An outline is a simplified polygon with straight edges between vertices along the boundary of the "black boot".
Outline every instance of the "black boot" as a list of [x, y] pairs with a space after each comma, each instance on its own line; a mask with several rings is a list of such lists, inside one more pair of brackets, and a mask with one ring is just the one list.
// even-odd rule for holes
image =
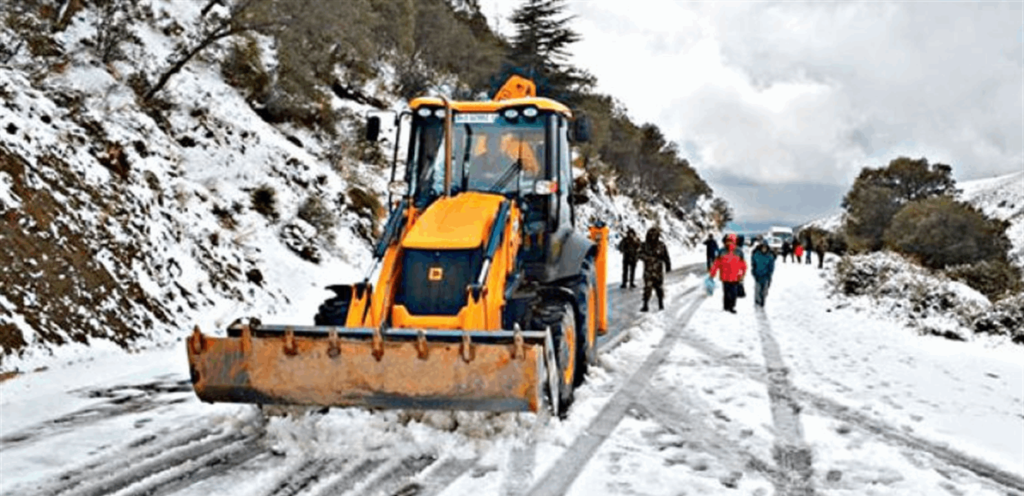
[[642, 312], [647, 312], [649, 311], [648, 302], [644, 300], [642, 308], [639, 310]]
[[659, 309], [660, 310], [664, 310], [663, 300], [664, 299], [659, 297], [658, 301]]

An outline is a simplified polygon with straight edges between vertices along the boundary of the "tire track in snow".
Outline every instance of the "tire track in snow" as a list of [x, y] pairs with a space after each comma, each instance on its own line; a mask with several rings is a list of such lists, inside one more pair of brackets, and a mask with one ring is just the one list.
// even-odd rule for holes
[[[665, 335], [641, 366], [611, 398], [584, 431], [541, 478], [535, 483], [528, 493], [533, 496], [544, 495], [564, 495], [597, 450], [622, 420], [630, 407], [643, 392], [653, 371], [664, 362], [676, 341], [682, 333], [680, 328], [683, 328], [706, 298], [698, 296], [693, 298], [685, 309], [677, 313], [673, 322], [677, 329], [666, 328]], [[692, 293], [696, 286], [682, 294]]]
[[782, 496], [810, 496], [815, 493], [811, 479], [813, 475], [813, 459], [811, 451], [804, 440], [802, 426], [799, 415], [801, 407], [796, 401], [792, 386], [788, 378], [789, 371], [784, 362], [778, 345], [773, 335], [763, 307], [755, 307], [755, 315], [762, 346], [762, 352], [767, 370], [767, 385], [771, 411], [777, 439], [773, 447], [773, 457], [782, 477], [772, 477], [778, 494]]
[[343, 468], [349, 460], [341, 459], [319, 458], [311, 460], [302, 460], [302, 468], [289, 474], [284, 479], [277, 483], [268, 496], [294, 496], [301, 493], [316, 483], [327, 474], [332, 474]]
[[351, 490], [374, 472], [379, 467], [385, 463], [386, 459], [380, 458], [364, 458], [352, 463], [347, 470], [332, 480], [326, 483], [326, 487], [315, 490], [314, 494], [325, 496], [334, 496], [344, 494]]
[[[984, 479], [1024, 494], [1024, 478], [995, 466], [987, 462], [956, 451], [943, 444], [931, 441], [909, 434], [898, 428], [859, 412], [834, 400], [793, 387], [790, 392], [798, 403], [815, 409], [818, 413], [856, 426], [885, 440], [891, 444], [901, 446], [928, 453], [947, 464], [965, 469]], [[682, 335], [680, 340], [697, 351], [755, 381], [768, 384], [768, 371], [756, 364], [742, 361], [742, 355], [721, 348], [698, 336], [690, 335]]]
[[130, 468], [133, 463], [157, 457], [168, 450], [198, 442], [207, 443], [215, 441], [223, 432], [205, 429], [197, 429], [164, 438], [151, 434], [137, 439], [128, 444], [125, 448], [107, 456], [84, 464], [66, 471], [57, 477], [55, 482], [48, 484], [44, 483], [36, 494], [62, 494], [87, 481], [103, 475], [118, 472]]
[[[37, 486], [34, 491], [26, 491], [18, 494], [96, 496], [110, 494], [130, 487], [149, 478], [145, 485], [138, 487], [129, 494], [162, 494], [161, 484], [154, 484], [153, 481], [184, 487], [191, 484], [188, 480], [201, 480], [212, 476], [258, 455], [263, 450], [258, 444], [259, 434], [245, 434], [220, 428], [216, 429], [198, 429], [165, 438], [152, 434], [136, 440], [116, 452], [67, 471], [57, 477], [54, 482]], [[188, 463], [193, 473], [185, 473], [175, 468]]]
[[197, 458], [187, 460], [175, 466], [168, 466], [163, 470], [141, 478], [130, 484], [118, 496], [160, 496], [169, 495], [207, 479], [239, 466], [266, 453], [257, 438], [249, 437], [213, 450]]
[[469, 459], [447, 458], [437, 462], [429, 472], [425, 471], [425, 475], [422, 482], [411, 482], [396, 492], [394, 496], [436, 496], [476, 464], [479, 459], [473, 458]]
[[[103, 496], [122, 490], [156, 476], [153, 480], [170, 482], [180, 475], [179, 466], [187, 465], [193, 461], [207, 460], [225, 455], [230, 458], [234, 454], [256, 451], [260, 448], [251, 445], [255, 440], [255, 436], [246, 435], [239, 432], [235, 432], [205, 441], [176, 447], [139, 463], [130, 463], [126, 469], [112, 474], [104, 473], [102, 467], [89, 476], [92, 480], [73, 488], [65, 494], [69, 496]], [[147, 482], [139, 494], [146, 494], [159, 488]]]
[[103, 398], [105, 401], [27, 427], [19, 431], [0, 437], [0, 447], [10, 449], [33, 441], [42, 437], [50, 437], [78, 429], [84, 426], [119, 416], [146, 412], [160, 407], [187, 402], [191, 399], [184, 394], [192, 395], [193, 391], [189, 380], [159, 381], [141, 384], [133, 384], [106, 388], [75, 391], [78, 395], [88, 398]]

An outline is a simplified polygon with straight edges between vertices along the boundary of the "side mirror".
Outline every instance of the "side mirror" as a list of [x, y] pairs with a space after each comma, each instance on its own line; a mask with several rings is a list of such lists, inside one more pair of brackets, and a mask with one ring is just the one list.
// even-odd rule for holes
[[372, 116], [367, 119], [366, 128], [366, 140], [370, 142], [376, 142], [378, 139], [381, 127], [381, 122], [380, 117], [376, 116]]
[[580, 143], [590, 142], [591, 134], [591, 123], [589, 117], [585, 115], [579, 115], [573, 122], [573, 131], [574, 141]]

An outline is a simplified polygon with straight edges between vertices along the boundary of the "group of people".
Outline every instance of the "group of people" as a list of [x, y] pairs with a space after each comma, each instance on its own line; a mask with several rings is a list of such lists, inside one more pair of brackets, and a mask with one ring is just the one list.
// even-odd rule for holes
[[[780, 255], [785, 263], [792, 255], [794, 263], [799, 263], [803, 257], [806, 264], [811, 264], [811, 243], [808, 241], [804, 243], [794, 240], [792, 242], [785, 240], [781, 248]], [[823, 261], [826, 250], [826, 246], [824, 241], [819, 241], [814, 247], [813, 252], [817, 254], [818, 258], [818, 268], [823, 268]]]
[[657, 295], [659, 310], [664, 310], [664, 292], [663, 285], [665, 272], [671, 271], [671, 263], [666, 245], [661, 239], [660, 229], [652, 226], [646, 233], [645, 241], [641, 242], [635, 231], [629, 228], [625, 237], [619, 242], [618, 249], [623, 253], [622, 280], [621, 288], [635, 288], [635, 271], [638, 261], [644, 261], [643, 284], [643, 304], [640, 311], [649, 312], [648, 302], [653, 291]]
[[[646, 234], [645, 240], [641, 241], [636, 232], [631, 227], [617, 246], [623, 257], [621, 288], [635, 288], [635, 275], [637, 262], [644, 261], [642, 312], [650, 311], [648, 303], [652, 293], [657, 296], [659, 309], [664, 309], [664, 273], [671, 270], [671, 263], [666, 246], [662, 240], [659, 227], [651, 227]], [[736, 234], [727, 234], [722, 241], [724, 246], [720, 248], [713, 235], [709, 234], [705, 242], [709, 275], [711, 279], [718, 276], [722, 283], [724, 311], [736, 313], [736, 300], [744, 295], [743, 281], [749, 269]], [[754, 280], [754, 301], [756, 306], [764, 307], [774, 272], [777, 253], [759, 236], [755, 242], [756, 246], [752, 252], [749, 268]], [[811, 264], [811, 251], [797, 241], [787, 241], [782, 245], [781, 254], [784, 261], [791, 255], [797, 263], [806, 253], [806, 263]], [[814, 250], [819, 256], [819, 269], [824, 259], [825, 244], [819, 241]]]
[[[705, 242], [707, 255], [707, 265], [709, 272], [709, 277], [713, 279], [717, 274], [722, 282], [723, 292], [723, 309], [728, 312], [736, 314], [735, 309], [737, 298], [743, 296], [745, 292], [742, 284], [747, 272], [748, 268], [744, 255], [738, 244], [738, 238], [736, 234], [727, 234], [724, 239], [724, 248], [720, 249], [713, 236], [709, 234], [708, 238]], [[775, 265], [775, 255], [766, 242], [758, 240], [756, 248], [752, 251], [750, 269], [755, 281], [755, 306], [764, 307]]]

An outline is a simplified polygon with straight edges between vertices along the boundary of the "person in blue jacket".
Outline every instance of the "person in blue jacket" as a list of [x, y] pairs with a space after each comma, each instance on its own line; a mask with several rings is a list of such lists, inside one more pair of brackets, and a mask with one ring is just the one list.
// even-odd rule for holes
[[761, 242], [751, 255], [752, 273], [755, 280], [755, 306], [764, 307], [765, 300], [771, 283], [771, 279], [774, 271], [775, 258], [767, 243]]

